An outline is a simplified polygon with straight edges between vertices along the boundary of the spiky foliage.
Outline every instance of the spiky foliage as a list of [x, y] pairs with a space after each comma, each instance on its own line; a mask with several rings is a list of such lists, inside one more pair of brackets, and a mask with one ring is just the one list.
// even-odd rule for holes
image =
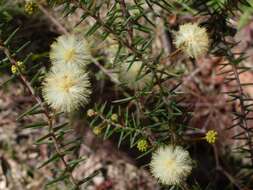
[[[231, 68], [221, 74], [229, 74], [228, 82], [235, 82], [236, 86], [235, 90], [226, 93], [235, 101], [239, 101], [240, 109], [236, 109], [233, 127], [240, 127], [242, 132], [233, 138], [243, 140], [244, 143], [240, 150], [248, 154], [253, 159], [252, 131], [248, 124], [252, 101], [243, 90], [243, 85], [240, 81], [239, 74], [249, 69], [240, 65], [244, 58], [243, 53], [237, 54], [232, 51], [236, 44], [227, 41], [227, 37], [233, 37], [237, 29], [229, 22], [242, 6], [248, 6], [247, 0], [193, 0], [189, 1], [183, 0], [178, 1], [156, 0], [131, 1], [121, 0], [48, 0], [48, 5], [52, 7], [60, 5], [62, 15], [70, 17], [78, 11], [78, 19], [74, 26], [83, 25], [87, 26], [79, 35], [88, 39], [92, 39], [91, 48], [94, 57], [90, 57], [94, 64], [101, 72], [96, 73], [96, 87], [100, 87], [101, 93], [94, 97], [96, 105], [91, 105], [93, 109], [87, 112], [93, 132], [97, 135], [106, 139], [114, 135], [118, 140], [118, 148], [124, 142], [128, 142], [130, 148], [138, 147], [139, 139], [145, 139], [148, 145], [139, 158], [151, 154], [158, 147], [165, 144], [179, 145], [183, 146], [190, 143], [186, 139], [190, 114], [183, 103], [181, 84], [185, 82], [178, 64], [175, 60], [180, 54], [173, 45], [173, 32], [180, 30], [169, 18], [174, 15], [183, 16], [193, 15], [202, 18], [197, 21], [192, 19], [199, 26], [206, 29], [203, 33], [207, 33], [211, 43], [208, 52], [225, 58], [227, 62], [222, 66]], [[78, 140], [74, 139], [66, 140], [71, 130], [66, 122], [55, 125], [53, 121], [57, 121], [62, 113], [54, 113], [45, 105], [41, 96], [40, 84], [45, 75], [45, 67], [39, 68], [34, 66], [19, 75], [15, 75], [13, 78], [18, 77], [30, 93], [36, 102], [34, 106], [22, 114], [19, 119], [28, 115], [39, 114], [43, 113], [46, 118], [46, 124], [40, 127], [48, 127], [48, 134], [37, 140], [37, 144], [52, 144], [55, 149], [55, 153], [41, 165], [41, 167], [60, 159], [64, 166], [64, 170], [58, 172], [59, 174], [50, 184], [64, 180], [70, 181], [74, 189], [80, 189], [82, 184], [93, 176], [78, 180], [72, 174], [75, 168], [83, 159], [75, 159], [71, 162], [66, 160], [66, 156], [72, 154], [80, 145]], [[1, 35], [1, 49], [4, 53], [2, 61], [7, 68], [18, 63], [16, 55], [29, 44], [25, 44], [16, 50], [10, 49], [10, 43], [17, 32], [16, 30], [10, 35]], [[122, 85], [114, 78], [118, 76], [117, 70], [127, 61], [129, 65], [125, 72], [131, 71], [135, 63], [140, 63], [141, 67], [138, 72], [134, 72], [135, 77], [127, 78], [123, 82], [135, 84], [143, 80], [148, 76], [148, 85], [133, 90]], [[69, 31], [73, 32], [73, 28], [67, 25], [66, 28], [58, 21], [50, 15], [45, 4], [38, 3], [38, 8], [44, 13], [60, 32], [67, 36]], [[106, 59], [102, 50], [111, 45], [112, 38], [118, 50], [112, 52], [113, 58], [109, 65], [105, 65]], [[68, 61], [74, 56], [73, 51], [68, 51], [67, 54], [50, 54], [53, 62], [65, 57]], [[105, 99], [102, 93], [112, 90], [111, 86], [103, 86], [103, 82], [109, 79], [116, 84], [109, 84], [118, 89], [116, 93], [112, 91]], [[8, 21], [6, 15], [0, 13], [5, 19], [0, 25], [2, 32]], [[215, 157], [217, 171], [223, 171], [216, 153]], [[166, 42], [164, 46], [155, 41], [165, 35]], [[167, 183], [179, 185], [179, 187], [171, 187], [187, 189], [187, 185], [180, 181], [180, 183]], [[223, 172], [231, 182], [237, 184], [227, 172]], [[83, 56], [78, 58], [78, 65], [83, 65]], [[78, 55], [82, 54], [84, 47], [82, 43]], [[194, 64], [196, 55], [192, 59], [186, 58]], [[201, 54], [207, 52], [207, 44]], [[78, 40], [74, 40], [75, 44], [80, 45]], [[57, 47], [53, 44], [53, 48], [61, 48], [64, 46]], [[38, 124], [32, 127], [38, 128]], [[168, 175], [165, 170], [164, 176]], [[64, 38], [61, 44], [64, 45]], [[162, 34], [157, 32], [162, 30]], [[196, 190], [198, 186], [194, 185]]]

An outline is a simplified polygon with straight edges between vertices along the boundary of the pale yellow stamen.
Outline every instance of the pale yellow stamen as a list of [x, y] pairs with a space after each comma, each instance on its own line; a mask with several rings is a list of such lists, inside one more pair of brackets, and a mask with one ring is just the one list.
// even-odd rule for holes
[[75, 51], [72, 47], [71, 49], [67, 50], [64, 55], [64, 60], [69, 61], [73, 60], [73, 59], [75, 55]]
[[175, 160], [173, 159], [169, 159], [167, 160], [166, 161], [165, 166], [169, 168], [173, 167], [174, 164], [175, 166]]
[[75, 85], [74, 81], [69, 78], [68, 76], [64, 76], [64, 80], [60, 86], [60, 88], [64, 91], [68, 92], [69, 91], [71, 87]]

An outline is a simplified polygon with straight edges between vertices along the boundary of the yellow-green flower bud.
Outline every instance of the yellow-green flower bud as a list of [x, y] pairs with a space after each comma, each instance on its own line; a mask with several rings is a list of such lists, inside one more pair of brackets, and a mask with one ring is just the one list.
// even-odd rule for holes
[[24, 71], [25, 67], [23, 63], [24, 62], [18, 61], [16, 65], [13, 65], [11, 66], [11, 70], [12, 74], [17, 74], [19, 70], [20, 71], [22, 71], [20, 72]]
[[148, 143], [147, 140], [143, 139], [139, 140], [138, 139], [137, 146], [138, 150], [142, 152], [143, 152], [147, 151], [148, 147]]
[[87, 112], [87, 116], [90, 117], [95, 116], [97, 114], [93, 109], [89, 109]]
[[93, 133], [96, 135], [98, 135], [102, 133], [102, 128], [103, 127], [97, 126], [93, 128]]
[[13, 66], [12, 64], [11, 69], [12, 74], [17, 74], [18, 69], [17, 68], [14, 64]]
[[29, 1], [26, 1], [24, 9], [27, 14], [30, 15], [34, 13], [36, 11], [37, 7], [36, 3], [32, 0], [27, 0]]
[[115, 122], [119, 121], [118, 120], [118, 115], [116, 114], [112, 114], [111, 116], [111, 120]]
[[214, 130], [210, 130], [206, 133], [205, 137], [206, 141], [211, 144], [214, 144], [216, 142], [218, 133]]

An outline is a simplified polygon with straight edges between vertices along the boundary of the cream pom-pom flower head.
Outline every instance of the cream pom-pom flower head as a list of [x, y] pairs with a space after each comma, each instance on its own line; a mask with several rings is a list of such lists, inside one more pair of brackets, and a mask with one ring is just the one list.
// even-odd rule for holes
[[203, 55], [208, 51], [209, 45], [209, 38], [206, 29], [202, 27], [198, 26], [198, 24], [194, 23], [195, 24], [189, 23], [188, 24], [184, 24], [179, 27], [179, 31], [175, 32], [175, 38], [174, 43], [177, 48], [181, 49], [184, 53], [190, 57], [195, 58], [196, 58]]
[[151, 82], [152, 78], [152, 75], [149, 73], [145, 74], [146, 70], [144, 66], [144, 68], [142, 68], [142, 62], [140, 61], [136, 61], [132, 63], [129, 62], [125, 62], [120, 65], [119, 72], [119, 77], [121, 82], [126, 83], [129, 88], [134, 89], [143, 89], [147, 84]]
[[89, 81], [88, 74], [77, 66], [67, 64], [65, 65], [61, 65], [53, 66], [51, 70], [47, 75], [44, 81], [42, 93], [44, 98], [49, 105], [54, 109], [58, 111], [69, 112], [73, 111], [77, 109], [81, 106], [88, 102], [89, 96], [91, 93], [90, 86], [91, 86]]
[[89, 46], [87, 41], [78, 35], [69, 34], [67, 35], [63, 35], [57, 38], [57, 40], [51, 45], [50, 58], [53, 64], [75, 64], [79, 66], [84, 66], [88, 64], [91, 56]]
[[164, 147], [160, 147], [153, 153], [151, 162], [150, 164], [151, 172], [155, 178], [156, 177], [162, 184], [169, 185], [178, 185], [184, 181], [191, 172], [192, 170], [192, 160], [190, 157], [189, 152], [183, 149], [182, 147], [178, 146], [174, 147], [170, 145]]

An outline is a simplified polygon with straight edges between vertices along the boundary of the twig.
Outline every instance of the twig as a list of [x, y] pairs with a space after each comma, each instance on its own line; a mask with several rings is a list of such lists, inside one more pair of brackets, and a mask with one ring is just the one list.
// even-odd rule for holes
[[126, 40], [117, 34], [117, 31], [111, 28], [111, 26], [106, 23], [100, 18], [99, 14], [96, 14], [96, 12], [92, 11], [77, 0], [70, 0], [70, 2], [74, 4], [78, 7], [82, 9], [85, 13], [96, 21], [104, 30], [106, 32], [114, 36], [114, 37], [119, 43], [120, 44], [124, 46], [128, 49], [138, 58], [146, 65], [153, 75], [157, 83], [158, 87], [159, 87], [163, 102], [166, 106], [167, 111], [170, 112], [170, 105], [167, 99], [169, 97], [168, 96], [162, 85], [163, 82], [165, 82], [165, 80], [163, 81], [161, 81], [161, 77], [159, 77], [156, 71], [155, 66], [156, 62], [156, 58], [145, 58], [144, 54], [133, 45], [128, 42], [128, 40]]
[[119, 43], [125, 46], [134, 53], [140, 58], [143, 59], [143, 57], [142, 53], [133, 46], [127, 41], [118, 36], [118, 34], [107, 24], [103, 22], [99, 15], [97, 15], [92, 11], [91, 11], [86, 7], [81, 4], [78, 0], [69, 0], [77, 6], [79, 7], [91, 17], [95, 20], [96, 20], [97, 23], [103, 27], [105, 31], [113, 35]]
[[244, 124], [245, 130], [245, 135], [247, 139], [249, 148], [250, 150], [251, 163], [253, 166], [253, 144], [251, 136], [249, 133], [250, 129], [248, 125], [247, 120], [245, 119], [247, 116], [246, 109], [243, 98], [244, 98], [244, 92], [242, 88], [241, 83], [237, 69], [235, 64], [232, 64], [232, 68], [235, 75], [236, 80], [238, 88], [239, 94], [239, 98], [238, 96], [240, 103], [241, 109], [241, 113], [243, 117], [240, 118], [241, 122]]
[[11, 64], [12, 65], [16, 66], [19, 72], [18, 71], [18, 75], [22, 83], [27, 89], [31, 94], [35, 101], [39, 104], [43, 111], [43, 114], [46, 116], [49, 128], [49, 132], [51, 137], [53, 141], [53, 144], [55, 148], [58, 155], [63, 163], [67, 173], [69, 173], [71, 181], [77, 190], [79, 190], [78, 182], [75, 179], [71, 171], [71, 169], [68, 165], [66, 160], [65, 160], [64, 156], [61, 152], [58, 143], [57, 138], [54, 132], [53, 127], [53, 121], [54, 119], [50, 114], [47, 108], [43, 103], [40, 97], [35, 94], [35, 92], [27, 79], [20, 70], [18, 66], [17, 61], [13, 58], [11, 56], [9, 49], [8, 49], [2, 44], [0, 44], [0, 51], [1, 49], [9, 60]]
[[139, 133], [145, 136], [146, 136], [146, 137], [149, 141], [151, 145], [155, 145], [155, 140], [152, 134], [147, 131], [148, 130], [142, 129], [143, 130], [128, 127], [124, 125], [117, 123], [114, 122], [109, 119], [105, 118], [101, 113], [97, 112], [95, 113], [104, 121], [102, 122], [109, 123], [111, 125], [112, 125], [118, 128], [125, 129], [138, 132]]
[[[95, 20], [96, 20], [97, 23], [102, 26], [105, 31], [113, 35], [116, 40], [121, 44], [128, 48], [132, 53], [144, 63], [146, 64], [146, 65], [150, 70], [153, 74], [155, 78], [158, 82], [158, 85], [165, 99], [166, 95], [165, 91], [163, 88], [160, 82], [159, 76], [157, 74], [154, 67], [154, 60], [144, 58], [143, 53], [136, 48], [136, 47], [131, 44], [126, 40], [119, 36], [116, 31], [112, 29], [109, 25], [102, 20], [99, 15], [95, 14], [94, 12], [90, 10], [77, 0], [71, 0], [72, 3], [79, 7], [88, 15]], [[163, 103], [167, 104], [167, 100]]]
[[240, 190], [242, 190], [245, 188], [241, 186], [234, 177], [221, 166], [219, 159], [219, 157], [216, 145], [213, 145], [214, 154], [216, 166], [216, 170], [221, 172], [228, 180]]
[[[119, 3], [120, 1], [120, 6], [122, 11], [123, 17], [127, 18], [127, 19], [131, 16], [128, 11], [127, 8], [125, 1], [126, 0], [120, 0]], [[130, 19], [127, 24], [127, 29], [129, 36], [129, 43], [132, 44], [133, 33], [133, 29], [132, 29], [130, 24], [132, 23], [132, 19]]]
[[65, 27], [56, 19], [55, 18], [50, 12], [39, 3], [37, 3], [38, 7], [41, 11], [42, 12], [43, 12], [46, 17], [57, 27], [58, 31], [62, 34], [67, 34], [69, 33]]
[[91, 58], [91, 59], [96, 66], [110, 78], [112, 82], [114, 82], [116, 84], [121, 84], [119, 80], [114, 77], [113, 77], [112, 73], [101, 65], [95, 58]]
[[[248, 125], [247, 120], [247, 111], [246, 106], [244, 100], [245, 95], [244, 91], [242, 87], [242, 84], [240, 80], [240, 73], [238, 72], [237, 63], [234, 63], [235, 58], [236, 59], [231, 49], [230, 50], [230, 45], [227, 45], [226, 52], [227, 50], [227, 52], [226, 56], [229, 61], [231, 61], [231, 64], [232, 70], [235, 76], [235, 79], [237, 86], [239, 94], [240, 95], [236, 95], [236, 96], [240, 103], [240, 109], [241, 107], [240, 114], [239, 112], [236, 116], [236, 118], [238, 114], [240, 116], [240, 120], [239, 127], [241, 127], [244, 131], [245, 129], [245, 138], [247, 139], [247, 143], [249, 147], [249, 151], [250, 155], [251, 164], [253, 167], [253, 145], [251, 133], [250, 128]], [[227, 41], [223, 35], [222, 39], [225, 43]]]
[[[42, 5], [38, 3], [38, 6], [41, 11], [42, 11], [52, 24], [54, 24], [58, 29], [61, 34], [69, 34], [69, 33], [65, 27], [54, 17], [53, 17], [51, 13], [45, 9]], [[109, 77], [112, 81], [113, 82], [116, 84], [120, 84], [120, 83], [117, 79], [113, 77], [110, 71], [108, 70], [102, 65], [94, 58], [92, 58], [93, 63], [106, 75], [109, 76]]]
[[[117, 35], [116, 31], [115, 31], [108, 26], [107, 24], [102, 21], [100, 17], [81, 4], [78, 0], [70, 0], [70, 2], [74, 3], [74, 4], [82, 9], [91, 17], [96, 20], [96, 22], [102, 26], [106, 32], [107, 32], [113, 35], [119, 43], [125, 46], [131, 51], [140, 59], [144, 62], [154, 75], [155, 79], [158, 81], [158, 85], [164, 97], [163, 98], [164, 103], [167, 105], [168, 105], [168, 101], [167, 103], [166, 98], [167, 97], [165, 91], [162, 86], [160, 82], [159, 82], [160, 80], [156, 73], [154, 68], [153, 68], [152, 64], [149, 64], [150, 61], [149, 60], [144, 58], [142, 53], [128, 42], [129, 41], [126, 41]], [[51, 22], [58, 26], [59, 25], [61, 25], [62, 28], [63, 26], [54, 18], [52, 19], [52, 15], [46, 12], [44, 13], [51, 16], [49, 17], [51, 21]], [[107, 70], [104, 68], [102, 70], [107, 76], [108, 74], [108, 72], [104, 72]], [[103, 65], [99, 65], [96, 64], [101, 70], [102, 66]]]

